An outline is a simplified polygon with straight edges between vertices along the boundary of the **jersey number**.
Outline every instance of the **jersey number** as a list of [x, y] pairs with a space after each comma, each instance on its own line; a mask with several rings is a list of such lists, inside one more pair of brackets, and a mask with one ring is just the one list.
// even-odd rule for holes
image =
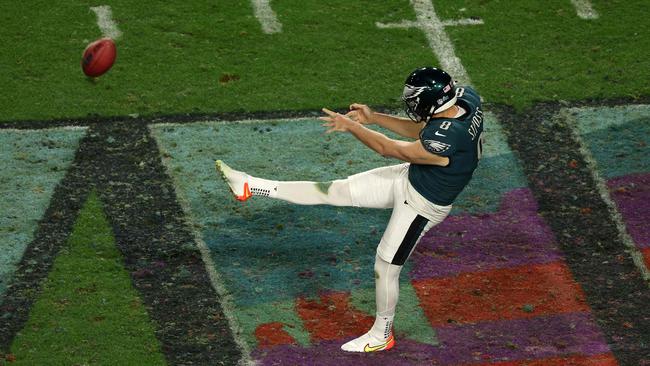
[[484, 132], [482, 131], [477, 140], [477, 160], [479, 160], [482, 158], [483, 150], [484, 136]]

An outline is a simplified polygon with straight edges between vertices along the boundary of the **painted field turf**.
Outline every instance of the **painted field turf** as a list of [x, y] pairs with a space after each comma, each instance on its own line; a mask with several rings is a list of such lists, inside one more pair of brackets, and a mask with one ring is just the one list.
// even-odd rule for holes
[[86, 131], [82, 127], [71, 129], [57, 129], [33, 131], [0, 130], [0, 145], [2, 149], [0, 156], [0, 198], [0, 210], [1, 214], [0, 219], [0, 300], [9, 285], [17, 264], [21, 259], [26, 246], [32, 241], [37, 222], [41, 219], [48, 205], [55, 186], [61, 180], [73, 158], [80, 139]]
[[16, 365], [55, 365], [78, 364], [107, 365], [166, 365], [160, 346], [154, 334], [154, 329], [123, 265], [124, 259], [115, 246], [115, 240], [97, 196], [93, 192], [80, 213], [68, 242], [68, 246], [58, 255], [44, 284], [39, 298], [32, 307], [29, 321], [14, 340], [11, 349]]
[[373, 322], [374, 304], [372, 271], [375, 249], [388, 218], [389, 211], [319, 206], [298, 206], [257, 197], [243, 204], [235, 201], [212, 167], [215, 158], [251, 174], [272, 179], [326, 181], [392, 163], [371, 152], [348, 135], [323, 135], [323, 128], [313, 120], [237, 124], [201, 123], [186, 125], [158, 125], [151, 127], [182, 199], [186, 200], [195, 224], [209, 249], [234, 303], [233, 311], [254, 351], [254, 357], [264, 364], [312, 362], [316, 364], [374, 364], [381, 361], [396, 364], [438, 363], [448, 365], [468, 363], [567, 357], [574, 354], [589, 359], [609, 358], [609, 348], [590, 312], [581, 290], [566, 267], [549, 228], [537, 214], [537, 206], [525, 183], [519, 163], [505, 143], [505, 138], [493, 116], [488, 114], [486, 155], [453, 215], [425, 236], [402, 275], [402, 290], [395, 329], [398, 339], [396, 351], [364, 357], [339, 352], [341, 342], [364, 333]]
[[[167, 166], [191, 214], [189, 220], [207, 245], [232, 297], [231, 311], [243, 330], [242, 336], [262, 364], [487, 364], [503, 366], [617, 365], [597, 324], [602, 326], [619, 360], [627, 353], [644, 365], [649, 360], [637, 344], [619, 342], [620, 335], [641, 333], [644, 326], [625, 305], [635, 303], [612, 267], [599, 263], [613, 260], [597, 247], [617, 234], [603, 228], [606, 220], [591, 222], [594, 231], [609, 233], [587, 243], [584, 260], [596, 266], [577, 266], [574, 253], [570, 272], [556, 243], [580, 236], [564, 229], [564, 201], [580, 201], [564, 194], [582, 192], [567, 173], [551, 195], [535, 179], [553, 179], [546, 169], [558, 165], [556, 152], [576, 149], [525, 142], [542, 153], [539, 159], [516, 142], [537, 199], [558, 238], [544, 221], [519, 165], [499, 132], [470, 187], [458, 200], [452, 216], [426, 236], [402, 273], [401, 297], [396, 324], [397, 348], [374, 356], [341, 354], [339, 344], [367, 330], [374, 311], [372, 268], [374, 250], [389, 212], [321, 207], [300, 207], [258, 199], [243, 205], [233, 201], [212, 169], [216, 157], [254, 174], [285, 179], [329, 180], [390, 162], [375, 156], [349, 136], [323, 137], [317, 121], [271, 122], [245, 125], [203, 124], [153, 127]], [[301, 115], [324, 106], [345, 108], [352, 100], [397, 109], [404, 75], [418, 65], [440, 65], [421, 29], [380, 29], [376, 24], [416, 20], [411, 1], [269, 1], [282, 26], [282, 33], [264, 34], [249, 1], [175, 3], [112, 1], [113, 18], [124, 35], [118, 41], [118, 62], [108, 74], [98, 79], [85, 79], [78, 64], [85, 44], [101, 36], [90, 1], [55, 4], [41, 1], [1, 3], [0, 64], [0, 121], [38, 119], [41, 127], [52, 118], [199, 113], [256, 112]], [[648, 97], [650, 60], [643, 53], [650, 48], [650, 21], [645, 0], [591, 1], [600, 17], [589, 21], [578, 17], [572, 0], [491, 2], [435, 0], [436, 13], [442, 21], [471, 18], [483, 20], [481, 25], [444, 27], [477, 90], [497, 109], [529, 107], [538, 101], [607, 103]], [[52, 189], [61, 179], [83, 132], [71, 132], [43, 141], [43, 132], [25, 132], [30, 138], [20, 139], [7, 130], [0, 132], [2, 173], [0, 191], [5, 198], [0, 233], [0, 297], [52, 194]], [[584, 109], [575, 111], [575, 125], [591, 154], [630, 235], [650, 266], [648, 222], [648, 106]], [[86, 342], [82, 351], [73, 329], [86, 328], [106, 332], [101, 303], [77, 313], [76, 302], [57, 301], [75, 272], [62, 273], [60, 263], [73, 263], [79, 258], [64, 251], [13, 350], [24, 363], [39, 364], [35, 356], [65, 357], [65, 349], [82, 356], [78, 363], [99, 363], [119, 347], [93, 355], [94, 342]], [[606, 279], [583, 279], [602, 270], [609, 285], [619, 287], [621, 303], [591, 300], [596, 316], [592, 315], [574, 275], [592, 296]], [[128, 305], [143, 323], [134, 322], [144, 339], [128, 338], [136, 349], [154, 352], [152, 361], [133, 360], [140, 365], [159, 361], [145, 317], [135, 300]], [[184, 338], [166, 344], [165, 352], [183, 360]], [[85, 236], [105, 232], [106, 222], [90, 219]], [[89, 283], [66, 300], [94, 297], [98, 294]], [[509, 130], [511, 142], [532, 134], [511, 124]], [[126, 282], [116, 281], [118, 295], [133, 299]], [[107, 249], [110, 274], [118, 274], [115, 253]], [[155, 331], [181, 335], [171, 320]], [[548, 105], [538, 104], [525, 115], [544, 114]], [[124, 216], [108, 203], [111, 221]], [[148, 300], [155, 303], [169, 298], [158, 292]], [[174, 240], [177, 227], [171, 227], [163, 239]], [[57, 351], [34, 355], [30, 351], [60, 347]], [[102, 248], [112, 248], [113, 240], [101, 239]], [[110, 153], [114, 146], [108, 141], [98, 143]], [[91, 201], [92, 211], [101, 216], [98, 202]], [[223, 347], [224, 352], [238, 353], [236, 347]], [[103, 255], [73, 251], [97, 259]], [[538, 141], [554, 141], [532, 133]], [[41, 324], [56, 325], [52, 333]], [[132, 185], [131, 177], [118, 181]]]
[[[229, 111], [316, 110], [322, 106], [345, 107], [352, 101], [396, 107], [406, 73], [421, 65], [440, 65], [421, 29], [380, 29], [376, 23], [398, 23], [417, 19], [409, 0], [387, 1], [275, 1], [269, 3], [282, 25], [282, 33], [265, 34], [248, 0], [221, 2], [162, 2], [120, 0], [110, 1], [113, 17], [123, 35], [118, 41], [117, 63], [107, 75], [95, 80], [85, 79], [79, 65], [82, 51], [88, 42], [102, 36], [91, 8], [99, 4], [87, 1], [58, 3], [56, 7], [43, 0], [28, 3], [4, 2], [0, 5], [0, 16], [5, 30], [0, 37], [0, 64], [5, 71], [0, 75], [2, 120], [62, 118], [137, 114], [220, 113]], [[647, 75], [650, 59], [630, 50], [650, 50], [649, 25], [645, 0], [596, 2], [595, 7], [601, 17], [595, 20], [581, 20], [570, 0], [490, 2], [437, 0], [434, 7], [441, 21], [471, 18], [484, 20], [482, 25], [445, 27], [453, 46], [479, 91], [491, 102], [527, 107], [536, 101], [574, 100], [646, 96], [650, 91]]]
[[576, 109], [572, 112], [579, 133], [596, 163], [596, 168], [606, 182], [611, 198], [615, 203], [625, 223], [627, 231], [636, 245], [644, 256], [646, 265], [650, 268], [650, 207], [650, 141], [650, 106], [640, 105], [638, 106], [603, 108]]
[[[184, 126], [162, 125], [153, 127], [166, 164], [178, 188], [180, 197], [188, 201], [192, 216], [211, 252], [218, 271], [223, 275], [228, 291], [233, 295], [235, 312], [250, 343], [258, 343], [255, 334], [263, 335], [266, 328], [257, 329], [260, 325], [281, 321], [288, 325], [285, 329], [298, 343], [309, 344], [309, 334], [294, 309], [299, 296], [317, 296], [324, 289], [341, 293], [354, 289], [364, 290], [361, 301], [369, 302], [366, 290], [373, 282], [372, 272], [368, 267], [374, 260], [374, 251], [390, 212], [319, 206], [300, 207], [273, 200], [256, 200], [242, 204], [234, 200], [214, 169], [214, 160], [220, 158], [235, 167], [246, 170], [253, 174], [287, 180], [309, 179], [327, 181], [386, 164], [385, 159], [358, 148], [356, 142], [342, 135], [325, 136], [319, 122], [315, 120], [242, 124], [204, 123]], [[416, 326], [423, 334], [423, 341], [435, 342], [433, 331]], [[422, 311], [413, 306], [420, 319], [425, 319]], [[277, 154], [278, 146], [285, 146], [285, 153]], [[344, 308], [343, 299], [337, 303]]]

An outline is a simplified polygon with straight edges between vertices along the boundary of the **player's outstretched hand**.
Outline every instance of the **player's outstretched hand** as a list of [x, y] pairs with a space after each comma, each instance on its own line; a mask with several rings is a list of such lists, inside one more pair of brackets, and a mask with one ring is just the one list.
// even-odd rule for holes
[[326, 108], [322, 108], [322, 111], [328, 115], [318, 118], [326, 123], [321, 126], [328, 127], [327, 133], [335, 132], [336, 131], [340, 132], [344, 132], [348, 131], [350, 127], [354, 125], [358, 125], [358, 123], [354, 121], [345, 115], [340, 114], [330, 110]]
[[374, 112], [368, 106], [363, 104], [354, 103], [350, 105], [350, 111], [345, 115], [353, 120], [363, 124], [373, 124], [374, 116]]

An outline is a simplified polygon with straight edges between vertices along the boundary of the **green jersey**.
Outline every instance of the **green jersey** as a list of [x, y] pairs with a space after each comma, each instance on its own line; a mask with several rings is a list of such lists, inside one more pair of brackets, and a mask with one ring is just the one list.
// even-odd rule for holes
[[481, 157], [483, 140], [483, 115], [479, 95], [471, 87], [457, 87], [457, 105], [465, 110], [464, 114], [456, 118], [432, 118], [420, 132], [420, 140], [426, 150], [434, 154], [449, 157], [449, 164], [445, 167], [432, 165], [411, 164], [409, 168], [409, 181], [416, 191], [434, 204], [445, 206], [450, 205], [469, 182], [476, 167]]

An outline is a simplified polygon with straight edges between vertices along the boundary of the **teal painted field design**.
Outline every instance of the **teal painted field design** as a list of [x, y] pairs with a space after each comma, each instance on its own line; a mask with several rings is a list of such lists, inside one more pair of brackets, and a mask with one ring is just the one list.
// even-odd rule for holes
[[[243, 331], [242, 337], [254, 348], [254, 357], [266, 364], [277, 361], [298, 362], [292, 355], [301, 355], [329, 365], [324, 351], [333, 352], [334, 345], [364, 332], [371, 323], [374, 310], [374, 285], [372, 269], [376, 247], [390, 211], [320, 206], [296, 206], [274, 200], [255, 198], [244, 203], [237, 202], [214, 171], [214, 159], [221, 159], [233, 167], [268, 179], [328, 181], [376, 167], [397, 163], [380, 157], [348, 135], [339, 134], [325, 135], [317, 120], [304, 119], [292, 121], [252, 121], [248, 123], [229, 123], [207, 122], [181, 125], [163, 124], [150, 127], [160, 147], [164, 162], [189, 210], [190, 219], [211, 252], [214, 263], [232, 297], [234, 315]], [[486, 348], [486, 344], [471, 340], [472, 328], [462, 322], [450, 330], [435, 324], [435, 309], [423, 291], [433, 281], [487, 270], [512, 271], [523, 266], [556, 266], [563, 273], [562, 256], [555, 244], [551, 231], [537, 215], [535, 201], [527, 188], [521, 166], [508, 147], [503, 133], [493, 115], [488, 114], [486, 126], [487, 138], [484, 157], [470, 186], [460, 197], [451, 217], [426, 235], [402, 275], [401, 296], [396, 321], [396, 334], [408, 343], [405, 352], [416, 356], [441, 343], [452, 353], [458, 351], [453, 334], [461, 334], [477, 348]], [[583, 331], [593, 333], [595, 348], [579, 342], [571, 345], [571, 351], [588, 356], [607, 354], [608, 348], [585, 306], [571, 302], [547, 309], [533, 317], [570, 311], [577, 312], [569, 318]], [[534, 329], [542, 319], [525, 320], [522, 311], [515, 315], [501, 314], [522, 329], [515, 342], [524, 345], [529, 334], [526, 323]], [[569, 292], [580, 291], [569, 275], [549, 275], [548, 282]], [[480, 332], [500, 332], [509, 324], [497, 321], [500, 315], [486, 314]], [[556, 349], [551, 353], [511, 352], [513, 358], [541, 358], [566, 354], [569, 350]], [[557, 327], [549, 330], [550, 343], [566, 336], [565, 319], [554, 317]], [[466, 361], [461, 357], [441, 356], [444, 363]], [[342, 356], [342, 365], [355, 362], [352, 357]], [[431, 361], [437, 351], [425, 358]], [[389, 359], [402, 356], [395, 352]]]
[[627, 230], [637, 246], [641, 249], [647, 266], [650, 267], [650, 205], [650, 143], [650, 106], [645, 105], [603, 108], [573, 109], [572, 113], [579, 133], [596, 163], [598, 172], [606, 181], [611, 197], [614, 201], [626, 225]]
[[[17, 356], [26, 364], [69, 363], [65, 353], [30, 346], [32, 336], [50, 342], [34, 324], [65, 328], [43, 297], [53, 262], [66, 260], [64, 244], [78, 208], [91, 187], [96, 189], [115, 237], [128, 278], [150, 314], [161, 351], [170, 363], [232, 363], [244, 349], [260, 364], [384, 365], [618, 365], [650, 363], [644, 347], [650, 344], [650, 328], [637, 317], [650, 302], [646, 282], [637, 277], [640, 257], [627, 255], [632, 240], [650, 266], [650, 81], [648, 1], [331, 0], [327, 1], [259, 0], [145, 2], [114, 0], [107, 2], [5, 1], [1, 3], [0, 112], [0, 366]], [[374, 313], [373, 263], [375, 250], [390, 214], [387, 210], [296, 206], [263, 198], [237, 203], [214, 171], [215, 158], [252, 174], [273, 179], [326, 181], [397, 162], [378, 156], [347, 134], [326, 135], [316, 116], [321, 107], [343, 110], [352, 102], [365, 103], [378, 110], [399, 110], [406, 76], [420, 66], [441, 67], [476, 88], [487, 103], [485, 156], [470, 185], [458, 198], [449, 217], [425, 236], [402, 271], [400, 300], [395, 323], [396, 348], [377, 355], [349, 355], [339, 351], [340, 344], [368, 330]], [[116, 40], [118, 58], [108, 74], [88, 79], [79, 67], [84, 47], [106, 34], [92, 7], [105, 6], [121, 34]], [[78, 361], [87, 364], [116, 354], [53, 331], [50, 337], [78, 356], [78, 345], [102, 355]], [[269, 7], [283, 30], [268, 34], [255, 6]], [[223, 283], [212, 293], [201, 257], [194, 244], [198, 244]], [[594, 179], [573, 134], [579, 134], [602, 180]], [[89, 317], [69, 306], [72, 335]], [[620, 217], [598, 208], [613, 201], [630, 236], [620, 234]], [[74, 267], [60, 274], [61, 284], [75, 287]], [[83, 235], [103, 232], [107, 224], [91, 220]], [[81, 252], [80, 257], [100, 267], [102, 258]], [[83, 310], [93, 313], [107, 302], [96, 291], [100, 304]], [[581, 7], [592, 8], [595, 17], [581, 17]], [[150, 330], [137, 348], [153, 344]], [[43, 361], [29, 361], [28, 352], [38, 353]], [[70, 124], [89, 128], [47, 129]], [[310, 117], [296, 120], [269, 120], [295, 116]], [[9, 348], [14, 338], [25, 345]], [[226, 327], [236, 319], [232, 335]]]
[[0, 219], [0, 299], [10, 283], [17, 264], [21, 259], [25, 249], [33, 238], [37, 223], [47, 208], [56, 185], [63, 177], [73, 158], [80, 139], [85, 133], [85, 128], [69, 128], [32, 131], [0, 130], [0, 145], [4, 151], [0, 155], [0, 164], [3, 168], [0, 174], [0, 211], [2, 215]]
[[459, 196], [454, 203], [452, 215], [463, 213], [484, 213], [497, 211], [504, 194], [516, 188], [526, 187], [526, 180], [519, 162], [508, 146], [505, 135], [495, 116], [488, 112], [484, 129], [486, 138], [483, 155], [480, 166], [475, 172], [468, 186]]
[[649, 105], [633, 105], [629, 106], [572, 109], [571, 113], [575, 121], [578, 132], [587, 146], [597, 164], [597, 168], [601, 176], [607, 180], [628, 175], [650, 173], [650, 167], [650, 109]]
[[[243, 305], [267, 301], [292, 299], [299, 294], [315, 294], [320, 289], [347, 290], [359, 287], [361, 282], [368, 283], [372, 273], [366, 269], [374, 260], [374, 252], [390, 212], [361, 209], [326, 207], [322, 206], [300, 207], [272, 200], [257, 199], [241, 204], [232, 199], [226, 186], [214, 175], [214, 159], [221, 159], [232, 166], [254, 175], [271, 179], [327, 181], [381, 166], [399, 163], [381, 157], [362, 146], [349, 135], [323, 135], [324, 130], [317, 121], [306, 120], [291, 122], [271, 122], [242, 124], [202, 123], [189, 126], [160, 125], [153, 127], [167, 164], [181, 192], [186, 198], [209, 246], [214, 249], [215, 262], [226, 261], [233, 280], [238, 281], [236, 301]], [[469, 190], [458, 200], [458, 206], [467, 212], [490, 212], [496, 210], [503, 193], [526, 185], [523, 175], [514, 163], [515, 159], [505, 144], [501, 131], [491, 120], [488, 124], [488, 138], [485, 149], [484, 165], [478, 170]], [[283, 288], [268, 287], [263, 283], [274, 282], [290, 284]], [[294, 280], [308, 277], [308, 282]]]

